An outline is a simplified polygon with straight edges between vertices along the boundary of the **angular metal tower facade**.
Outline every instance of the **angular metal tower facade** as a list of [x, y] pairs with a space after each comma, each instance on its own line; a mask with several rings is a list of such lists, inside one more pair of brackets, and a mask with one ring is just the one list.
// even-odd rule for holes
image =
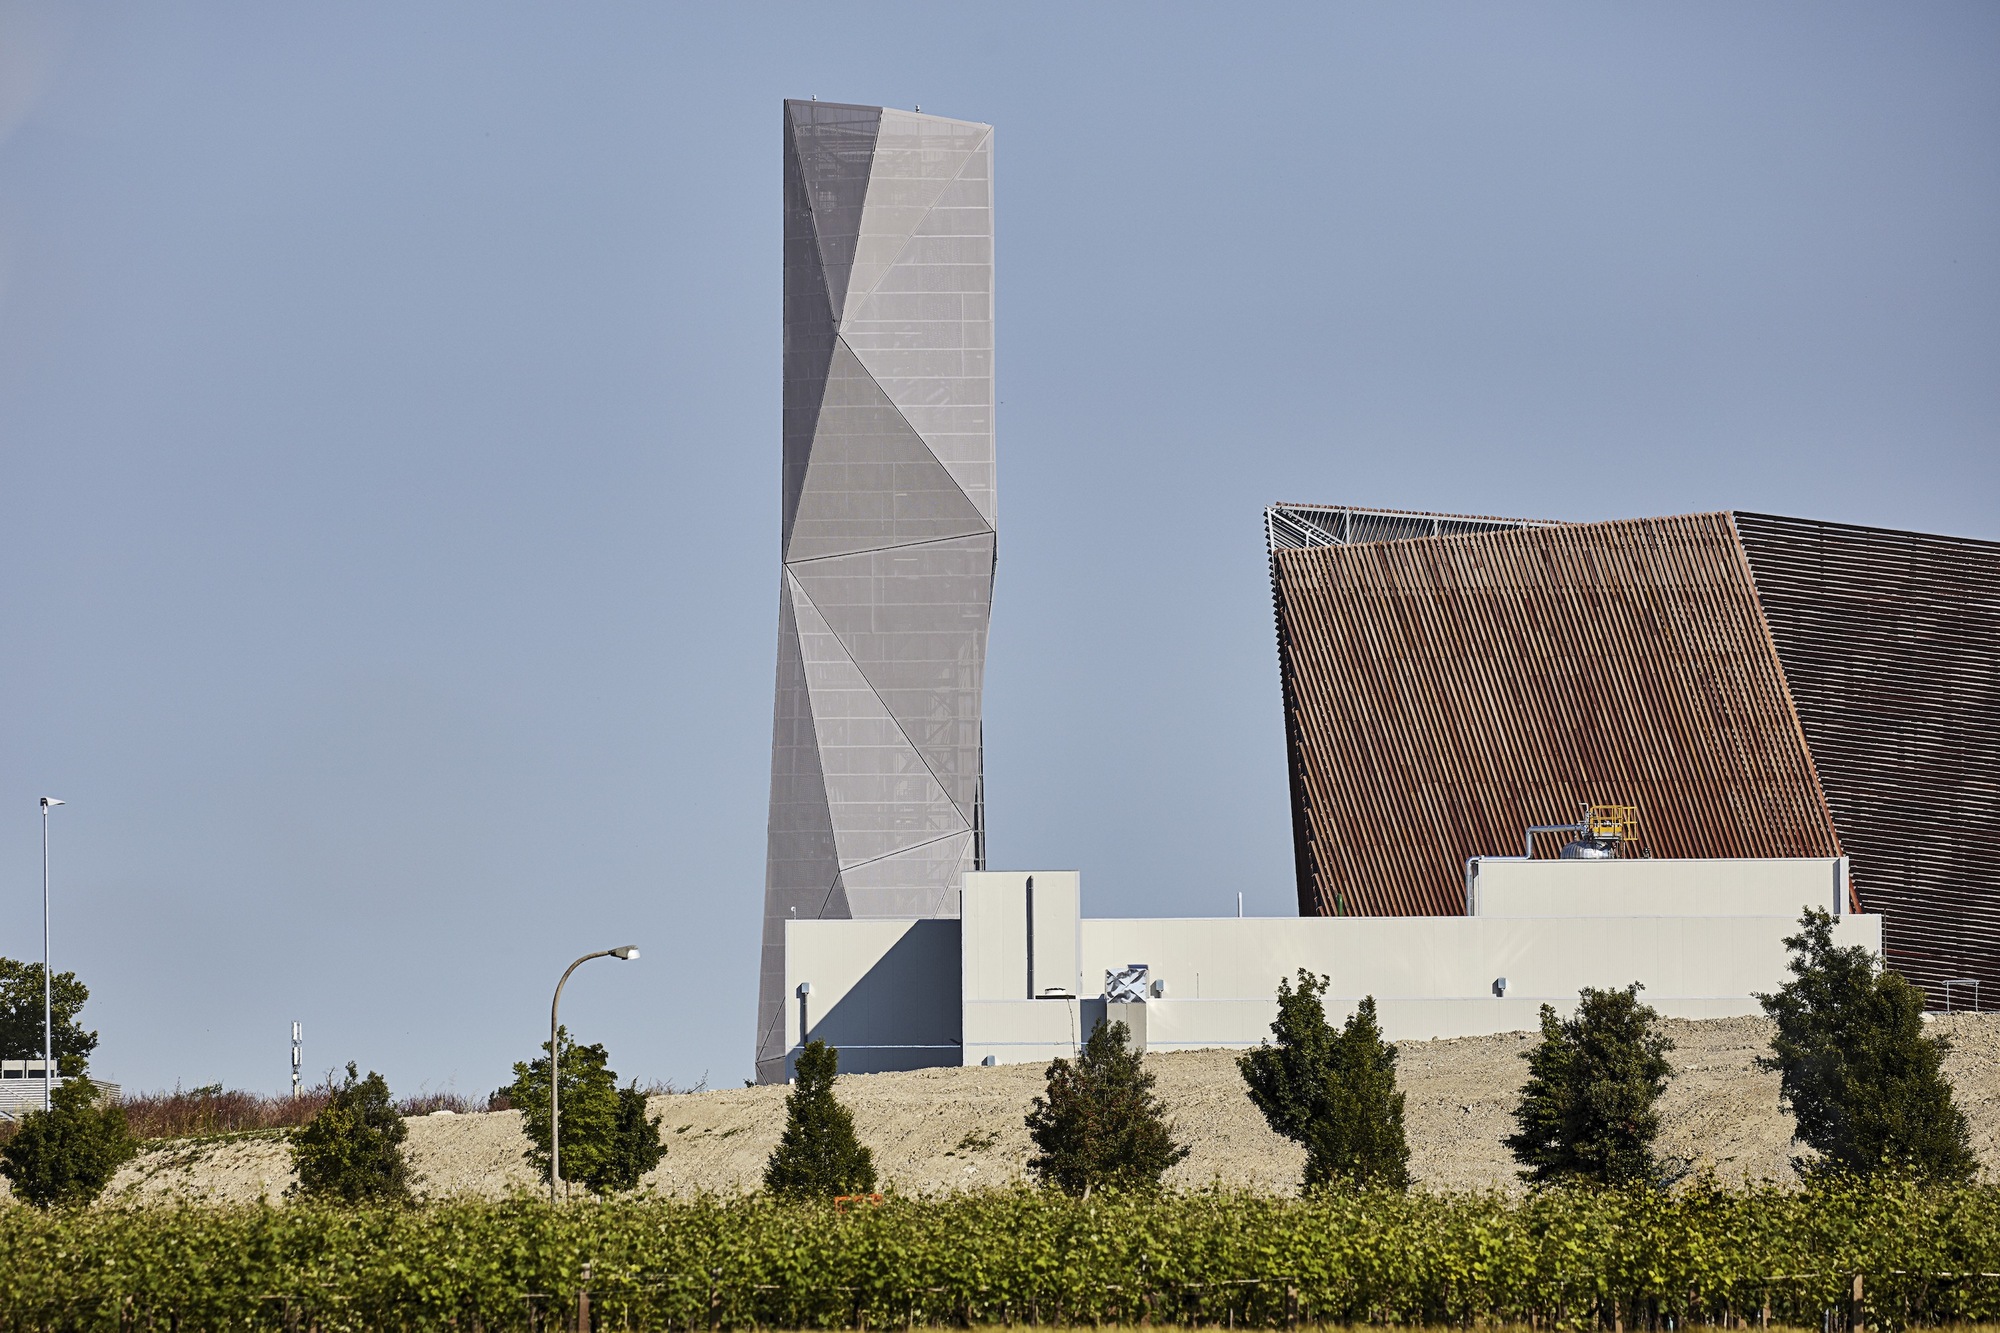
[[995, 548], [991, 126], [875, 107], [788, 100], [784, 118], [785, 162], [782, 557], [770, 816], [756, 1052], [759, 1081], [785, 1077], [783, 931], [788, 918], [956, 916], [959, 875], [984, 866], [981, 703]]

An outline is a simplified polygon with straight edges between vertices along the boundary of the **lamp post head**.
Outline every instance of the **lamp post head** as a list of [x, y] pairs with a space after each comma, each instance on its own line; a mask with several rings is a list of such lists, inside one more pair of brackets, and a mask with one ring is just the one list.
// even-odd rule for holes
[[622, 960], [629, 960], [636, 959], [640, 956], [638, 946], [622, 946], [610, 950], [611, 955]]

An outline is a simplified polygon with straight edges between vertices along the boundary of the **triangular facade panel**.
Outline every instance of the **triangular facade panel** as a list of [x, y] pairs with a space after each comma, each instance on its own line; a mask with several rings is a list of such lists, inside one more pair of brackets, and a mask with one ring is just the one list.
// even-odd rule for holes
[[957, 176], [942, 190], [897, 253], [868, 288], [851, 287], [841, 330], [843, 339], [989, 522], [994, 520], [993, 252], [990, 149], [983, 145], [963, 158]]
[[790, 562], [991, 531], [989, 523], [845, 344], [836, 340], [797, 505], [785, 550]]
[[830, 307], [835, 312], [844, 307], [863, 217], [882, 112], [880, 108], [830, 103], [792, 102], [787, 105], [788, 147], [805, 185], [805, 200], [811, 211]]
[[788, 543], [803, 486], [836, 339], [832, 310], [808, 186], [794, 145], [788, 140], [785, 170], [782, 440], [782, 530]]
[[885, 111], [880, 125], [851, 278], [846, 290], [847, 305], [872, 291], [902, 255], [909, 242], [972, 157], [983, 149], [991, 134], [988, 127], [901, 112]]
[[[792, 918], [847, 917], [850, 913], [833, 867], [837, 853], [806, 674], [798, 638], [789, 581], [781, 579], [778, 657], [767, 861], [766, 914], [760, 952], [760, 990], [783, 987], [783, 922]], [[760, 1018], [760, 1041], [768, 1020]]]
[[793, 567], [793, 575], [864, 679], [970, 824], [980, 776], [980, 711], [993, 563], [993, 534], [987, 534], [801, 563]]
[[840, 869], [947, 835], [972, 828], [834, 633], [810, 603], [794, 576], [794, 613], [799, 623], [799, 640]]
[[956, 917], [959, 913], [958, 886], [964, 871], [972, 869], [973, 835], [968, 831], [928, 843], [843, 871], [851, 913], [853, 917]]

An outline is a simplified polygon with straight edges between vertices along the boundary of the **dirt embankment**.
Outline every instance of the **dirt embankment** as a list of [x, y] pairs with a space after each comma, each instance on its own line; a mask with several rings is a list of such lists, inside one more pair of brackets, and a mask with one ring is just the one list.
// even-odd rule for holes
[[[838, 1086], [886, 1186], [909, 1194], [994, 1187], [1022, 1178], [1030, 1149], [1022, 1118], [1044, 1083], [1039, 1065], [843, 1077]], [[1761, 1018], [1667, 1022], [1677, 1074], [1663, 1102], [1659, 1152], [1734, 1180], [1791, 1180], [1792, 1120], [1778, 1109], [1777, 1080], [1753, 1064], [1767, 1049], [1769, 1027]], [[1426, 1187], [1445, 1190], [1519, 1188], [1502, 1142], [1525, 1072], [1529, 1033], [1401, 1044], [1399, 1068], [1414, 1175]], [[1230, 1053], [1202, 1051], [1153, 1057], [1159, 1093], [1192, 1155], [1170, 1177], [1178, 1186], [1221, 1184], [1267, 1191], [1295, 1190], [1302, 1169], [1302, 1151], [1272, 1133], [1247, 1098]], [[785, 1088], [759, 1087], [655, 1098], [667, 1156], [645, 1183], [665, 1195], [754, 1191], [782, 1125]], [[121, 1171], [107, 1197], [128, 1200], [278, 1201], [292, 1181], [285, 1144], [275, 1136], [167, 1143], [147, 1151]], [[407, 1148], [420, 1194], [497, 1197], [535, 1188], [517, 1112], [413, 1118]], [[1988, 1175], [2000, 1177], [2000, 1014], [1941, 1017], [1934, 1028], [1955, 1042], [1947, 1067]]]

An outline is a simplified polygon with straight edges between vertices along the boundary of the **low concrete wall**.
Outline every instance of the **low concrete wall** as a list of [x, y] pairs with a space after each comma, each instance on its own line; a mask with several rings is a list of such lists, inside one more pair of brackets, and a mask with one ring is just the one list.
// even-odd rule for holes
[[1847, 858], [1678, 860], [1633, 858], [1604, 861], [1524, 860], [1516, 858], [1474, 858], [1467, 870], [1467, 915], [1485, 917], [1734, 916], [1775, 916], [1796, 919], [1807, 905], [1842, 915], [1848, 908]]
[[[793, 921], [787, 929], [788, 1041], [796, 1050], [802, 1034], [796, 988], [811, 982], [804, 1015], [811, 1034], [841, 1047], [843, 1069], [865, 1071], [956, 1064], [1035, 1062], [1073, 1053], [1103, 1012], [1106, 972], [1143, 962], [1159, 991], [1145, 1004], [1145, 1041], [1151, 1050], [1253, 1047], [1269, 1033], [1277, 983], [1303, 969], [1330, 977], [1329, 1013], [1345, 1016], [1364, 995], [1375, 996], [1386, 1036], [1397, 1041], [1534, 1029], [1543, 1002], [1568, 1013], [1580, 988], [1644, 984], [1646, 1002], [1669, 1017], [1710, 1018], [1758, 1013], [1755, 992], [1775, 990], [1786, 979], [1784, 937], [1793, 932], [1803, 903], [1833, 905], [1835, 862], [1493, 862], [1481, 872], [1484, 915], [1457, 917], [1090, 919], [1080, 917], [1074, 872], [1035, 872], [1032, 919], [1025, 873], [967, 875], [960, 921]], [[1881, 917], [1847, 913], [1835, 923], [1838, 943], [1881, 950]], [[1031, 994], [1028, 965], [1031, 920], [1035, 968]], [[1693, 915], [1689, 904], [1735, 909]], [[1594, 914], [1563, 914], [1575, 906], [1596, 907]], [[1818, 897], [1790, 901], [1816, 885]]]

